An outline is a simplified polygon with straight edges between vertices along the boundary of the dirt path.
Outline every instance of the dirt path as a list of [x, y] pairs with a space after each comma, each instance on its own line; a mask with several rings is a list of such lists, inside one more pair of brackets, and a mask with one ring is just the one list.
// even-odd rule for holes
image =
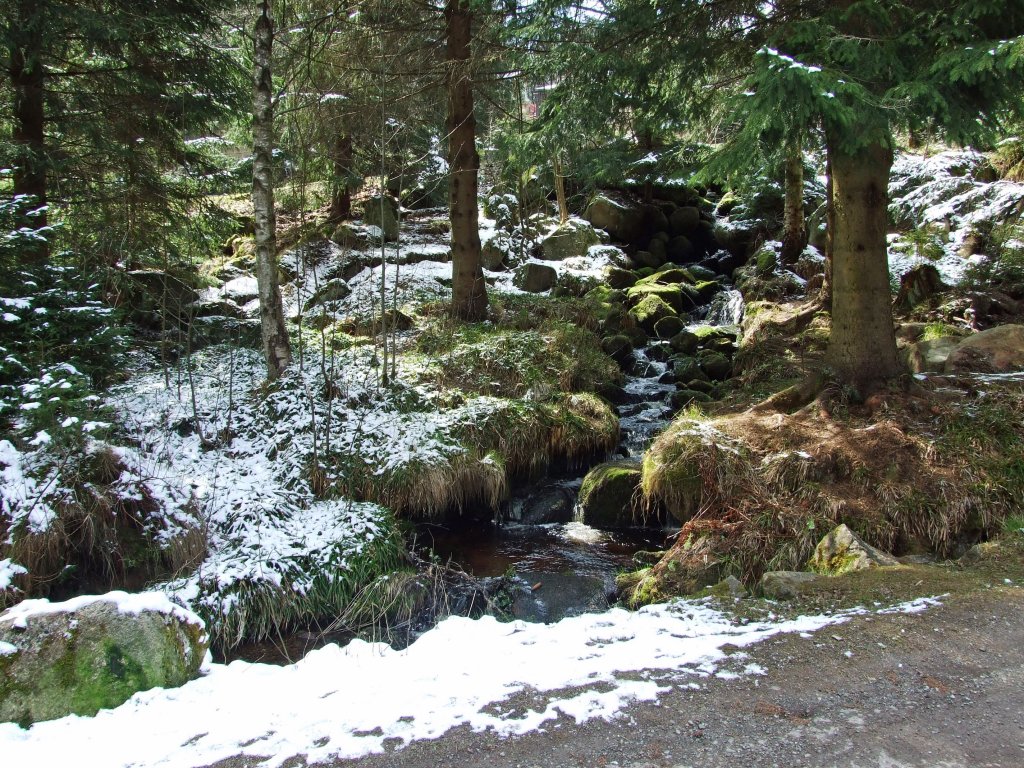
[[808, 637], [782, 636], [750, 648], [737, 666], [756, 663], [765, 669], [765, 675], [702, 681], [699, 691], [676, 687], [657, 704], [635, 704], [613, 723], [598, 721], [579, 726], [566, 717], [538, 733], [506, 740], [460, 728], [435, 741], [414, 743], [401, 750], [356, 761], [340, 761], [329, 765], [383, 768], [613, 766], [640, 768], [695, 766], [706, 768], [876, 766], [880, 768], [1024, 767], [1024, 587], [1001, 587], [948, 597], [943, 604], [916, 615], [895, 614], [859, 617]]

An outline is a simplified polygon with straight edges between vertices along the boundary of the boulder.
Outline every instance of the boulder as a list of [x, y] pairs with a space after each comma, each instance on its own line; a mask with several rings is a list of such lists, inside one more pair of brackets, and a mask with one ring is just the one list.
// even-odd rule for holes
[[677, 316], [663, 317], [654, 324], [654, 334], [657, 338], [666, 340], [671, 339], [678, 335], [684, 329], [684, 322]]
[[542, 525], [552, 523], [564, 523], [573, 520], [575, 495], [571, 490], [563, 485], [551, 484], [539, 488], [527, 497], [511, 504], [507, 519], [527, 525]]
[[635, 525], [638, 516], [639, 508], [636, 502], [636, 493], [641, 477], [641, 466], [638, 462], [618, 461], [599, 465], [590, 471], [584, 479], [578, 498], [578, 503], [581, 510], [583, 522], [589, 525], [608, 528], [627, 527]]
[[672, 238], [668, 245], [667, 249], [668, 257], [675, 263], [686, 263], [695, 259], [697, 252], [691, 240], [685, 236], [681, 235]]
[[978, 333], [963, 339], [952, 352], [945, 363], [945, 371], [949, 373], [965, 371], [988, 372], [992, 373], [1005, 372], [1024, 368], [1024, 325], [1009, 324], [995, 327]]
[[704, 403], [711, 402], [712, 398], [706, 393], [690, 389], [683, 388], [676, 391], [670, 397], [670, 404], [673, 410], [677, 411], [685, 407], [694, 403]]
[[675, 317], [676, 313], [675, 309], [659, 295], [653, 294], [647, 294], [629, 311], [637, 324], [649, 334], [654, 334], [658, 322], [666, 318]]
[[239, 304], [243, 304], [253, 299], [258, 298], [258, 288], [257, 279], [253, 276], [247, 275], [236, 278], [225, 283], [222, 289], [222, 295], [226, 298], [231, 300]]
[[899, 290], [893, 306], [898, 310], [907, 311], [935, 295], [948, 289], [937, 269], [932, 264], [918, 264], [901, 277]]
[[195, 318], [190, 327], [192, 349], [197, 350], [206, 346], [224, 343], [251, 348], [261, 347], [262, 343], [262, 335], [261, 322], [257, 319], [238, 319], [234, 317], [213, 315]]
[[179, 278], [161, 270], [132, 270], [127, 275], [142, 295], [134, 302], [141, 311], [156, 310], [166, 312], [174, 321], [188, 316], [190, 306], [200, 299], [200, 294]]
[[362, 228], [351, 222], [341, 222], [336, 227], [330, 237], [331, 240], [344, 248], [358, 250], [363, 250], [369, 248], [372, 244], [371, 240], [367, 232]]
[[329, 302], [342, 300], [348, 297], [351, 293], [351, 289], [346, 281], [337, 277], [322, 284], [307, 301], [304, 306], [304, 310], [307, 311], [313, 307]]
[[698, 356], [698, 362], [701, 370], [711, 379], [715, 381], [724, 381], [732, 376], [732, 363], [725, 355], [720, 352], [708, 350], [709, 351], [702, 351]]
[[695, 283], [694, 277], [689, 270], [669, 265], [668, 267], [661, 269], [650, 276], [642, 279], [642, 284], [674, 285], [681, 284], [691, 285]]
[[691, 355], [696, 351], [700, 341], [698, 336], [690, 331], [682, 330], [669, 340], [670, 347], [676, 352], [685, 355]]
[[609, 267], [607, 271], [606, 281], [609, 286], [615, 289], [628, 289], [637, 283], [637, 275], [632, 271], [615, 267]]
[[647, 251], [651, 254], [652, 260], [662, 264], [668, 260], [668, 252], [667, 245], [669, 241], [667, 233], [659, 232], [648, 244]]
[[683, 206], [674, 210], [670, 216], [669, 221], [671, 232], [674, 236], [688, 236], [696, 230], [700, 222], [700, 213], [698, 208], [694, 206]]
[[644, 231], [644, 210], [638, 205], [627, 198], [609, 193], [598, 193], [589, 203], [584, 213], [584, 218], [596, 228], [606, 230], [614, 240], [627, 243], [635, 241]]
[[661, 255], [657, 255], [653, 252], [648, 250], [641, 250], [634, 253], [633, 260], [641, 267], [645, 267], [654, 270], [661, 266], [665, 260], [665, 256]]
[[196, 677], [208, 649], [208, 640], [202, 620], [192, 613], [171, 603], [163, 593], [132, 594], [113, 592], [105, 595], [80, 597], [59, 604], [44, 600], [26, 600], [0, 615], [0, 721], [14, 721], [24, 725], [74, 714], [92, 716], [101, 709], [119, 706], [136, 692], [156, 687], [177, 687]]
[[540, 258], [551, 261], [561, 261], [569, 258], [587, 256], [590, 247], [600, 244], [600, 239], [593, 226], [589, 222], [575, 218], [568, 221], [540, 240]]
[[795, 571], [770, 571], [763, 574], [760, 584], [760, 592], [765, 598], [778, 600], [796, 598], [806, 593], [818, 582], [821, 577], [814, 573]]
[[523, 291], [534, 293], [540, 293], [551, 289], [555, 284], [557, 277], [557, 271], [550, 266], [533, 262], [529, 262], [516, 270], [514, 282]]
[[833, 576], [880, 566], [892, 566], [900, 564], [896, 558], [873, 547], [865, 542], [843, 523], [828, 534], [819, 542], [808, 566], [816, 573]]
[[949, 357], [962, 341], [960, 337], [949, 336], [918, 342], [909, 346], [906, 352], [908, 366], [912, 373], [933, 372], [942, 372]]
[[628, 336], [622, 335], [616, 335], [605, 338], [601, 342], [601, 347], [603, 352], [613, 359], [623, 367], [629, 364], [632, 359], [632, 350], [633, 346], [632, 341]]
[[399, 204], [396, 198], [387, 195], [377, 195], [366, 200], [364, 204], [364, 214], [363, 218], [366, 225], [380, 228], [386, 242], [394, 242], [398, 240], [399, 232]]
[[698, 295], [693, 287], [682, 283], [678, 284], [667, 285], [641, 282], [626, 291], [628, 301], [635, 306], [649, 296], [656, 296], [671, 306], [676, 313], [687, 312], [698, 305]]
[[672, 366], [672, 370], [676, 377], [677, 381], [688, 381], [696, 379], [703, 379], [707, 377], [701, 370], [698, 362], [696, 358], [686, 355], [678, 355], [671, 358]]
[[508, 247], [511, 243], [506, 233], [499, 233], [485, 239], [481, 245], [481, 265], [483, 269], [490, 271], [503, 271], [507, 265]]

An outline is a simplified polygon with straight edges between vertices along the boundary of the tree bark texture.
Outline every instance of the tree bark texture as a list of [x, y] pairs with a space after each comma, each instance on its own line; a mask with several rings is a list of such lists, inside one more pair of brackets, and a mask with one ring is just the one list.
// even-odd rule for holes
[[453, 281], [452, 315], [468, 321], [485, 320], [488, 302], [481, 264], [481, 248], [478, 225], [478, 181], [479, 159], [475, 143], [476, 127], [473, 102], [473, 89], [470, 66], [473, 15], [470, 9], [470, 0], [446, 0], [444, 10], [446, 26], [446, 82], [448, 97], [447, 123], [449, 146], [448, 157], [450, 170], [449, 187]]
[[803, 160], [802, 145], [799, 137], [792, 137], [786, 143], [785, 176], [784, 227], [780, 258], [784, 265], [793, 265], [797, 262], [807, 243], [808, 236], [804, 211], [803, 192]]
[[[45, 210], [29, 217], [29, 213], [47, 204], [47, 185], [45, 139], [44, 86], [45, 73], [42, 58], [42, 40], [43, 26], [36, 18], [35, 0], [20, 0], [18, 7], [18, 22], [21, 26], [13, 46], [9, 67], [9, 75], [13, 93], [13, 123], [12, 140], [17, 158], [13, 175], [13, 194], [29, 196], [31, 200], [25, 205], [19, 207], [20, 225], [30, 229], [38, 229], [48, 224]], [[40, 241], [23, 251], [23, 259], [29, 263], [45, 262], [48, 256], [48, 244]]]
[[830, 145], [834, 206], [833, 254], [832, 263], [832, 324], [827, 361], [842, 380], [862, 390], [875, 383], [898, 375], [901, 371], [897, 353], [891, 305], [892, 301], [887, 262], [887, 189], [893, 157], [891, 149], [879, 143], [853, 154], [847, 154]]
[[339, 221], [351, 218], [351, 192], [350, 183], [353, 154], [353, 140], [351, 134], [339, 134], [336, 139], [331, 151], [331, 156], [333, 167], [333, 183], [329, 217], [333, 221]]
[[559, 159], [556, 155], [553, 159], [553, 169], [556, 197], [559, 213], [559, 223], [564, 224], [568, 221], [569, 215], [565, 185], [565, 178], [562, 173], [562, 166]]
[[284, 320], [282, 301], [278, 283], [278, 267], [276, 257], [276, 221], [274, 207], [272, 152], [274, 144], [273, 127], [272, 76], [271, 62], [274, 32], [270, 0], [262, 0], [257, 6], [259, 13], [255, 26], [254, 43], [254, 82], [253, 143], [254, 162], [252, 195], [255, 221], [255, 252], [263, 346], [268, 369], [268, 379], [272, 381], [278, 378], [291, 361], [291, 351]]
[[834, 246], [835, 218], [834, 189], [831, 157], [826, 152], [826, 241], [825, 264], [823, 282], [819, 296], [820, 302], [824, 309], [831, 311], [832, 301], [832, 270]]

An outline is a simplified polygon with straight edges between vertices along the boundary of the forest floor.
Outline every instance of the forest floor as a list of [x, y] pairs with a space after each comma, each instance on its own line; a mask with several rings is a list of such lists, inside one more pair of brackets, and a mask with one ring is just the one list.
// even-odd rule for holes
[[[829, 588], [788, 607], [791, 612], [828, 610], [886, 595], [897, 598], [951, 588], [924, 611], [869, 612], [813, 632], [780, 634], [741, 649], [722, 646], [757, 674], [730, 675], [722, 669], [694, 686], [685, 672], [658, 678], [665, 691], [653, 702], [631, 702], [609, 720], [594, 718], [580, 724], [564, 715], [520, 736], [503, 736], [461, 725], [432, 740], [422, 740], [358, 760], [315, 764], [337, 768], [432, 768], [440, 765], [489, 768], [593, 767], [656, 768], [759, 766], [802, 767], [876, 766], [888, 768], [1007, 768], [1024, 764], [1024, 669], [1019, 652], [1024, 642], [1024, 544], [1010, 536], [967, 567], [925, 566], [861, 573], [831, 581]], [[544, 706], [544, 698], [521, 692], [501, 705], [520, 712]], [[217, 762], [213, 768], [241, 768], [260, 764], [257, 758], [240, 757]], [[740, 611], [761, 601], [743, 600], [734, 604]], [[283, 763], [290, 767], [307, 765], [299, 757]]]

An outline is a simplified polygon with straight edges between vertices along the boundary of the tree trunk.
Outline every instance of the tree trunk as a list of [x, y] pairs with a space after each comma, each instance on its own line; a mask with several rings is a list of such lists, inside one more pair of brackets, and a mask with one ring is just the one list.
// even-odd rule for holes
[[553, 158], [553, 167], [556, 199], [559, 212], [559, 221], [560, 225], [564, 224], [568, 221], [569, 215], [565, 187], [565, 178], [562, 173], [562, 166], [560, 161], [557, 156]]
[[336, 139], [331, 153], [333, 168], [333, 184], [329, 216], [332, 221], [338, 221], [345, 220], [351, 217], [351, 192], [350, 183], [353, 152], [353, 140], [351, 134], [339, 134]]
[[784, 230], [780, 257], [783, 264], [790, 266], [795, 264], [806, 246], [808, 237], [803, 204], [803, 159], [802, 146], [799, 136], [793, 136], [786, 143]]
[[[43, 25], [36, 19], [35, 0], [20, 0], [19, 5], [19, 22], [24, 28], [12, 51], [9, 71], [13, 93], [13, 127], [12, 136], [16, 157], [13, 178], [13, 194], [28, 196], [29, 200], [19, 207], [19, 225], [33, 230], [47, 226], [47, 216], [44, 207], [47, 203], [46, 157], [45, 153], [44, 70], [42, 59], [42, 39]], [[48, 244], [44, 241], [38, 241], [22, 250], [24, 262], [32, 264], [44, 263], [48, 257]]]
[[828, 150], [831, 161], [834, 199], [834, 219], [832, 277], [832, 323], [827, 362], [844, 382], [851, 383], [863, 392], [864, 388], [902, 373], [897, 354], [891, 305], [892, 301], [887, 262], [887, 189], [893, 157], [891, 149], [880, 144], [873, 145], [855, 154], [847, 154], [830, 144]]
[[260, 14], [255, 24], [254, 43], [255, 64], [254, 72], [253, 149], [254, 158], [252, 195], [255, 223], [255, 252], [263, 346], [268, 369], [268, 379], [272, 381], [278, 378], [291, 361], [290, 344], [285, 326], [281, 296], [278, 284], [278, 269], [276, 257], [276, 221], [274, 207], [272, 152], [274, 146], [271, 60], [274, 33], [270, 0], [262, 0], [258, 4]]
[[835, 219], [834, 189], [831, 156], [826, 152], [826, 246], [824, 276], [819, 298], [821, 304], [824, 309], [831, 311], [832, 301], [832, 271], [834, 247]]
[[446, 26], [446, 81], [448, 96], [447, 124], [449, 139], [449, 188], [453, 274], [452, 315], [463, 320], [477, 321], [485, 319], [488, 300], [482, 271], [478, 222], [478, 179], [479, 159], [475, 144], [475, 124], [472, 83], [470, 72], [472, 14], [469, 0], [446, 0], [444, 11]]

